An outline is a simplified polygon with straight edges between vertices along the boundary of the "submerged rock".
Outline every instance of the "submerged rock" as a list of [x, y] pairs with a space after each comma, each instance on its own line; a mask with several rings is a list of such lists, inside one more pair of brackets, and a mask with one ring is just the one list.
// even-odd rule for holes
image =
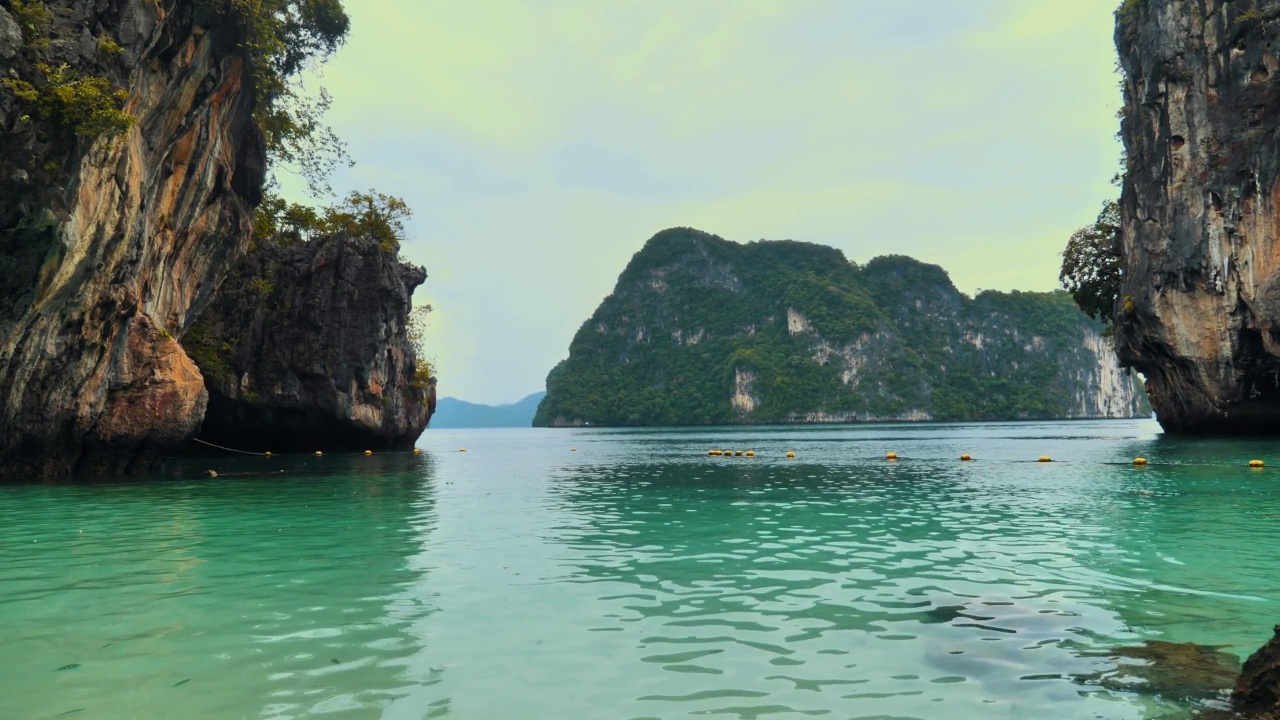
[[425, 270], [402, 262], [395, 251], [370, 238], [335, 235], [304, 242], [290, 234], [258, 244], [240, 263], [182, 342], [201, 369], [209, 392], [208, 409], [198, 438], [236, 449], [277, 452], [360, 451], [367, 449], [409, 449], [430, 419], [434, 381], [416, 372], [418, 363], [406, 330], [413, 290], [426, 280]]
[[920, 622], [927, 624], [946, 624], [961, 618], [970, 617], [964, 614], [967, 606], [961, 605], [942, 605], [938, 606], [933, 606], [926, 610], [921, 615]]
[[1273, 50], [1280, 42], [1280, 4], [1214, 0], [1127, 0], [1117, 16], [1116, 42], [1125, 79], [1122, 136], [1129, 156], [1121, 200], [1123, 278], [1116, 305], [1117, 348], [1123, 362], [1144, 373], [1152, 406], [1167, 431], [1253, 433], [1280, 433], [1280, 120], [1280, 59]]
[[1184, 701], [1224, 700], [1239, 674], [1240, 664], [1237, 657], [1214, 646], [1153, 640], [1134, 646], [1121, 647], [1095, 656], [1113, 659], [1117, 664], [1113, 670], [1077, 677], [1077, 681], [1085, 684], [1098, 685], [1112, 690], [1157, 695], [1171, 700]]

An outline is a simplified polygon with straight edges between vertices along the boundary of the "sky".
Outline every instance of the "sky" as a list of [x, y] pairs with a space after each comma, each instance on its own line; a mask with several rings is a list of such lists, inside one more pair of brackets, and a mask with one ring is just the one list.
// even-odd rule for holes
[[1056, 288], [1061, 248], [1073, 230], [1092, 221], [1102, 203], [1117, 191], [1109, 182], [1118, 167], [1117, 112], [1120, 102], [1112, 39], [1114, 0], [619, 0], [457, 1], [431, 0], [346, 0], [353, 27], [346, 45], [324, 66], [322, 82], [334, 98], [328, 119], [358, 163], [334, 176], [335, 192], [371, 188], [405, 198], [415, 212], [401, 253], [430, 275], [414, 301], [434, 306], [427, 338], [442, 394], [482, 403], [512, 402], [544, 387], [546, 373], [567, 354], [571, 337], [608, 293], [631, 256], [659, 229], [688, 225], [732, 240], [793, 239], [833, 245], [859, 264], [884, 253], [904, 253], [947, 269], [961, 291]]

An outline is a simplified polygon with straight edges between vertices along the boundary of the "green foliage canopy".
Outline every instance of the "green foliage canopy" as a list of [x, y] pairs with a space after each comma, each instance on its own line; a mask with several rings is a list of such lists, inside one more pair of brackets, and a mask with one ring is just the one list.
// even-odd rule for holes
[[1119, 248], [1121, 224], [1119, 204], [1113, 200], [1104, 205], [1095, 222], [1074, 232], [1070, 238], [1062, 254], [1063, 258], [1059, 279], [1080, 309], [1090, 317], [1107, 322], [1111, 321], [1121, 282], [1121, 257]]
[[295, 233], [307, 239], [314, 236], [341, 233], [372, 238], [378, 241], [385, 252], [397, 252], [404, 237], [404, 222], [412, 216], [412, 211], [403, 199], [372, 190], [365, 192], [352, 191], [340, 202], [320, 210], [309, 206], [289, 202], [270, 193], [259, 206], [255, 218], [255, 236], [261, 238], [271, 237], [281, 232]]
[[35, 65], [42, 77], [37, 84], [18, 79], [7, 78], [0, 81], [19, 100], [29, 105], [38, 119], [51, 123], [55, 128], [78, 137], [96, 137], [100, 135], [117, 135], [132, 126], [134, 118], [121, 110], [128, 94], [123, 90], [115, 88], [107, 78], [90, 75], [83, 75], [65, 65], [55, 68], [42, 64]]
[[310, 95], [301, 79], [304, 71], [322, 62], [340, 47], [350, 30], [350, 21], [340, 0], [201, 0], [213, 4], [217, 11], [238, 20], [245, 29], [243, 47], [248, 57], [256, 93], [255, 118], [264, 136], [271, 165], [283, 164], [295, 167], [317, 196], [329, 193], [328, 177], [337, 165], [350, 163], [344, 144], [321, 119], [332, 102], [324, 88]]

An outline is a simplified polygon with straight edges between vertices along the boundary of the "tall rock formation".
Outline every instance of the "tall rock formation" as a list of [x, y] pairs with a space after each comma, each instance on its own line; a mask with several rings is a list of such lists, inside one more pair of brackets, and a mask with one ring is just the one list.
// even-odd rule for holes
[[536, 425], [637, 425], [1127, 417], [1143, 415], [1147, 411], [1133, 378], [1123, 373], [1100, 326], [1080, 312], [1065, 293], [982, 292], [972, 299], [958, 292], [943, 269], [900, 256], [880, 257], [862, 266], [848, 262], [838, 249], [783, 240], [740, 245], [696, 230], [678, 227], [655, 235], [623, 270], [613, 291], [574, 337], [568, 358], [549, 373], [546, 393], [534, 421]]
[[433, 380], [421, 372], [407, 328], [413, 290], [427, 278], [424, 269], [401, 262], [394, 248], [373, 238], [338, 234], [303, 242], [294, 234], [259, 243], [237, 266], [182, 342], [202, 372], [209, 391], [209, 407], [198, 438], [223, 446], [274, 452], [410, 449], [429, 421]]
[[1122, 196], [1122, 284], [1115, 310], [1121, 361], [1142, 372], [1160, 422], [1169, 431], [1280, 433], [1280, 120], [1280, 3], [1246, 0], [1125, 0], [1117, 14], [1116, 42], [1125, 78], [1122, 133], [1129, 159]]
[[[0, 73], [9, 78], [29, 77], [38, 62], [76, 78], [98, 76], [127, 91], [125, 110], [137, 120], [123, 135], [93, 139], [52, 133], [10, 87], [0, 87], [0, 473], [31, 475], [133, 470], [149, 467], [158, 454], [197, 428], [207, 399], [198, 370], [176, 342], [232, 260], [245, 250], [264, 175], [264, 149], [252, 119], [253, 106], [238, 30], [198, 17], [202, 3], [173, 0], [51, 0], [17, 7], [0, 1]], [[45, 12], [32, 20], [33, 5]]]

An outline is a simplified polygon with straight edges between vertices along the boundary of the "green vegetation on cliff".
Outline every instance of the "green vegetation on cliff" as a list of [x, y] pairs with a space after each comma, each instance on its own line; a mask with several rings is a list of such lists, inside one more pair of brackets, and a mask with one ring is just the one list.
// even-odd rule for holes
[[[221, 15], [240, 26], [243, 39], [239, 44], [249, 63], [257, 96], [255, 116], [272, 160], [295, 165], [310, 182], [321, 182], [331, 168], [346, 158], [342, 144], [320, 120], [330, 101], [322, 89], [315, 99], [303, 92], [300, 76], [308, 67], [323, 61], [341, 45], [349, 30], [349, 20], [340, 0], [201, 0], [197, 5], [197, 23], [214, 26]], [[4, 3], [21, 30], [24, 43], [22, 56], [0, 84], [31, 110], [26, 119], [35, 119], [52, 129], [82, 138], [116, 135], [130, 128], [135, 119], [123, 109], [129, 93], [107, 76], [95, 73], [116, 70], [116, 59], [125, 49], [113, 38], [104, 34], [96, 39], [100, 57], [89, 72], [68, 65], [76, 57], [55, 51], [49, 40], [56, 12], [69, 13], [65, 8], [51, 9], [40, 0], [10, 0]]]
[[[107, 77], [69, 67], [66, 56], [51, 51], [50, 35], [54, 14], [39, 0], [9, 0], [8, 10], [21, 29], [23, 43], [18, 57], [8, 69], [9, 77], [0, 80], [0, 86], [9, 92], [22, 106], [25, 112], [18, 120], [22, 124], [38, 122], [50, 136], [64, 146], [70, 146], [76, 139], [118, 135], [133, 125], [134, 118], [122, 109], [129, 94]], [[103, 36], [97, 42], [102, 55], [109, 57], [123, 51], [111, 38]], [[51, 160], [50, 170], [60, 163]]]
[[303, 85], [303, 73], [328, 59], [345, 40], [351, 26], [341, 0], [201, 0], [205, 5], [242, 26], [244, 38], [240, 46], [247, 56], [256, 94], [255, 119], [264, 139], [270, 163], [290, 165], [306, 180], [314, 194], [325, 194], [329, 191], [328, 178], [336, 166], [350, 163], [344, 144], [322, 120], [332, 101], [322, 86], [314, 96]]
[[551, 371], [535, 424], [659, 425], [911, 419], [967, 420], [1137, 415], [1142, 407], [1134, 382], [1118, 370], [1098, 324], [1082, 314], [1066, 293], [982, 292], [972, 299], [958, 292], [943, 269], [901, 256], [879, 257], [860, 267], [832, 248], [789, 240], [737, 244], [693, 229], [677, 228], [656, 234], [624, 269], [613, 292], [574, 336], [568, 358]]
[[283, 231], [304, 239], [340, 233], [370, 237], [378, 241], [382, 251], [394, 254], [398, 252], [405, 233], [404, 222], [412, 216], [412, 211], [403, 199], [371, 190], [367, 193], [352, 191], [341, 202], [319, 209], [310, 206], [289, 202], [277, 195], [268, 194], [255, 212], [254, 235], [257, 239], [272, 238]]
[[1096, 221], [1092, 224], [1081, 228], [1072, 234], [1062, 254], [1063, 258], [1059, 279], [1079, 308], [1089, 316], [1110, 324], [1121, 281], [1120, 260], [1120, 241], [1121, 223], [1119, 202], [1111, 201], [1105, 203]]

